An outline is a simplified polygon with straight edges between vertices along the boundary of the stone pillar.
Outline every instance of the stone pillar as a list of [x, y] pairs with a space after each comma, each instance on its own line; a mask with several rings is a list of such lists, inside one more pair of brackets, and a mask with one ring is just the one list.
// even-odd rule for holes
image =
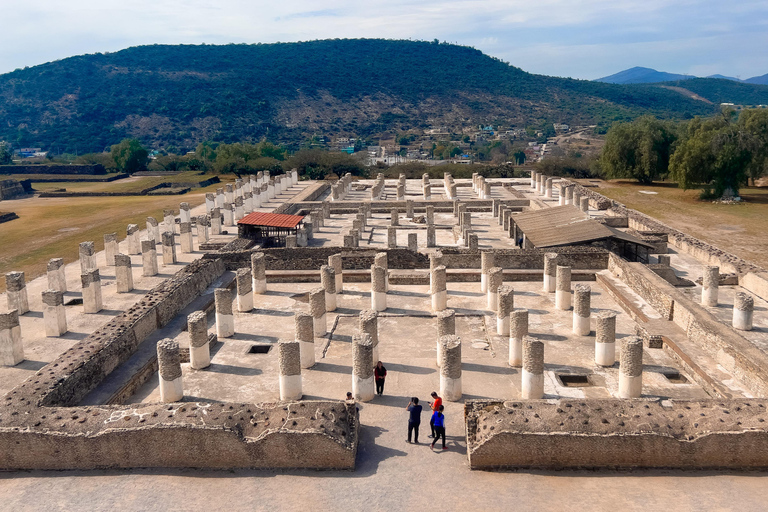
[[343, 293], [343, 278], [342, 255], [339, 253], [329, 256], [328, 260], [328, 264], [334, 269], [336, 294]]
[[180, 238], [181, 254], [187, 254], [194, 252], [193, 244], [193, 240], [192, 227], [190, 222], [181, 222], [179, 226]]
[[314, 227], [312, 222], [310, 221], [305, 221], [304, 220], [303, 225], [306, 235], [306, 240], [310, 240], [314, 238]]
[[163, 211], [165, 228], [163, 230], [175, 233], [175, 214], [173, 209], [164, 209]]
[[372, 350], [373, 364], [375, 365], [379, 360], [379, 351], [378, 347], [379, 343], [378, 330], [378, 312], [371, 310], [362, 310], [359, 315], [359, 330], [362, 335], [369, 335], [372, 343]]
[[426, 200], [431, 200], [431, 185], [427, 183], [423, 185], [423, 199]]
[[46, 336], [49, 337], [55, 337], [63, 335], [68, 331], [66, 315], [63, 298], [63, 292], [52, 290], [47, 290], [42, 292], [43, 312]]
[[183, 397], [182, 371], [179, 347], [178, 342], [169, 338], [165, 338], [157, 343], [157, 350], [160, 397], [161, 402], [168, 403], [181, 401]]
[[397, 238], [396, 236], [397, 232], [396, 227], [390, 226], [389, 225], [387, 232], [387, 238], [388, 242], [387, 244], [388, 248], [396, 248], [397, 246]]
[[301, 368], [309, 368], [315, 365], [314, 330], [314, 323], [312, 315], [302, 311], [297, 311], [294, 316], [295, 330], [295, 340], [300, 343], [301, 363]]
[[198, 245], [207, 243], [209, 239], [209, 229], [210, 219], [208, 215], [201, 215], [197, 217], [196, 225], [197, 227]]
[[278, 350], [279, 372], [279, 392], [281, 401], [301, 399], [303, 395], [302, 386], [301, 363], [301, 343], [295, 340], [280, 339], [277, 346]]
[[429, 248], [436, 247], [436, 231], [434, 225], [428, 225], [426, 231], [426, 246]]
[[225, 184], [225, 203], [233, 203], [234, 201], [234, 189], [233, 184]]
[[323, 265], [320, 270], [321, 278], [321, 285], [325, 292], [325, 304], [327, 312], [331, 312], [336, 310], [337, 306], [336, 279], [334, 268], [329, 265]]
[[23, 315], [29, 311], [28, 295], [25, 280], [25, 273], [18, 271], [10, 272], [5, 274], [6, 284], [6, 297], [8, 310], [17, 310], [19, 315]]
[[508, 234], [510, 230], [510, 226], [512, 222], [512, 210], [506, 207], [503, 212], [501, 217], [502, 221], [502, 228], [505, 234], [509, 235]]
[[236, 197], [234, 204], [234, 218], [235, 222], [241, 220], [245, 215], [244, 202], [242, 197]]
[[162, 243], [163, 265], [169, 265], [176, 264], [177, 262], [175, 246], [174, 235], [172, 232], [164, 232], [162, 235]]
[[559, 196], [558, 195], [559, 199], [558, 206], [562, 206], [566, 205], [566, 192], [567, 184], [564, 182], [560, 182], [559, 184], [558, 182]]
[[115, 255], [119, 252], [118, 245], [118, 238], [117, 233], [112, 233], [103, 235], [104, 241], [104, 247], [106, 262], [107, 266], [115, 266]]
[[491, 184], [488, 182], [484, 182], [483, 187], [483, 199], [487, 199], [485, 200], [491, 199]]
[[251, 253], [251, 268], [253, 283], [252, 282], [253, 293], [256, 295], [264, 294], [267, 290], [266, 269], [264, 253], [258, 252]]
[[581, 195], [574, 187], [573, 196], [570, 203], [578, 208], [580, 208], [580, 205]]
[[719, 275], [719, 267], [715, 266], [704, 266], [703, 271], [703, 280], [702, 297], [701, 302], [703, 306], [716, 307], [718, 303]]
[[208, 337], [207, 314], [203, 311], [196, 311], [187, 316], [187, 328], [189, 335], [189, 342], [190, 364], [193, 369], [203, 369], [211, 365], [210, 348]]
[[94, 241], [88, 241], [79, 243], [79, 257], [81, 269], [81, 274], [84, 274], [88, 271], [97, 268], [95, 257]]
[[437, 330], [436, 351], [437, 355], [436, 362], [438, 368], [441, 364], [442, 345], [440, 341], [443, 336], [455, 335], [455, 311], [451, 309], [446, 309], [437, 312]]
[[430, 285], [432, 297], [431, 296], [432, 308], [433, 311], [442, 311], [446, 309], [447, 305], [446, 267], [441, 265], [440, 265], [430, 271]]
[[523, 347], [523, 366], [521, 379], [522, 399], [541, 399], [544, 394], [544, 343], [529, 336], [525, 336], [522, 343]]
[[545, 182], [545, 197], [548, 198], [552, 198], [553, 196], [553, 178], [547, 178]]
[[388, 256], [387, 252], [377, 252], [374, 257], [374, 265], [379, 266], [385, 269], [386, 273], [385, 278], [385, 291], [387, 292], [389, 291], [388, 276]]
[[543, 291], [549, 293], [555, 292], [556, 288], [556, 277], [558, 254], [556, 253], [544, 253], [544, 260], [543, 285]]
[[188, 202], [182, 202], [179, 206], [180, 214], [179, 212], [180, 222], [191, 222], [191, 210], [190, 206]]
[[154, 239], [142, 241], [142, 275], [146, 277], [157, 275], [158, 271], [157, 255], [156, 248], [156, 243]]
[[131, 260], [130, 256], [122, 254], [115, 254], [116, 270], [115, 269], [116, 280], [116, 293], [126, 293], [132, 291], [134, 287]]
[[581, 197], [580, 199], [580, 203], [579, 205], [582, 212], [588, 213], [589, 211], [589, 198], [587, 197]]
[[146, 223], [147, 233], [147, 238], [154, 240], [158, 242], [161, 240], [160, 235], [160, 231], [158, 221], [153, 217], [147, 217]]
[[440, 368], [440, 395], [444, 400], [451, 401], [457, 401], [461, 399], [462, 393], [462, 384], [461, 379], [462, 375], [461, 360], [461, 341], [459, 337], [455, 335], [446, 335], [440, 338], [441, 351]]
[[252, 285], [252, 276], [250, 268], [239, 268], [236, 273], [237, 302], [238, 306], [238, 311], [243, 312], [248, 312], [252, 310], [254, 305], [254, 297]]
[[514, 308], [514, 288], [510, 285], [501, 285], [498, 289], [497, 325], [497, 334], [503, 336], [510, 336], [510, 315]]
[[510, 314], [510, 328], [509, 351], [509, 365], [515, 367], [521, 367], [523, 363], [523, 340], [529, 333], [529, 314], [527, 309], [513, 309]]
[[371, 308], [376, 311], [383, 311], [387, 309], [387, 292], [386, 288], [387, 274], [387, 269], [377, 265], [373, 265], [371, 268]]
[[223, 205], [226, 199], [224, 192], [224, 188], [223, 187], [221, 188], [217, 188], [216, 190], [215, 207], [219, 208], [223, 208]]
[[499, 267], [492, 267], [489, 271], [488, 278], [487, 301], [487, 308], [492, 311], [496, 311], [498, 306], [498, 290], [503, 282], [503, 270]]
[[620, 355], [619, 388], [618, 394], [620, 398], [640, 398], [642, 391], [643, 353], [643, 342], [641, 337], [635, 336], [630, 336], [625, 338], [622, 346]]
[[98, 269], [92, 269], [81, 275], [82, 295], [83, 301], [84, 313], [89, 314], [97, 313], [102, 310], [103, 306], [100, 277]]
[[309, 291], [309, 307], [313, 318], [314, 332], [316, 337], [324, 336], [327, 332], [327, 320], [325, 298], [325, 290], [320, 286]]
[[18, 311], [15, 309], [5, 313], [0, 313], [0, 365], [7, 366], [15, 366], [24, 360], [24, 353]]
[[216, 207], [215, 200], [215, 194], [211, 193], [206, 193], [206, 197], [205, 195], [206, 200], [205, 205], [206, 203], [206, 213], [210, 214], [212, 210]]
[[417, 252], [418, 248], [417, 233], [409, 233], [408, 236], [408, 249], [412, 252]]
[[572, 329], [574, 334], [581, 336], [586, 336], [590, 334], [591, 330], [590, 324], [591, 306], [591, 286], [579, 284], [574, 286], [574, 293], [573, 324]]
[[537, 178], [536, 174], [537, 175], [536, 171], [531, 171], [530, 174], [531, 183], [530, 188], [534, 189], [536, 186]]
[[221, 233], [222, 220], [221, 209], [216, 206], [211, 213], [211, 235], [220, 235]]
[[374, 397], [375, 393], [374, 372], [373, 344], [370, 336], [366, 334], [353, 335], [352, 339], [353, 347], [353, 365], [352, 392], [355, 400], [364, 402], [371, 401]]
[[744, 292], [739, 292], [734, 297], [734, 303], [732, 324], [735, 329], [747, 331], [752, 330], [753, 326], [753, 322], [754, 300], [752, 296]]
[[571, 307], [571, 267], [558, 265], [556, 272], [556, 296], [555, 298], [556, 308], [565, 311], [569, 310]]
[[409, 199], [407, 200], [406, 201], [406, 217], [410, 219], [414, 218], [414, 207], [413, 200]]
[[397, 208], [391, 209], [390, 225], [393, 226], [399, 226], [399, 214]]
[[214, 290], [216, 329], [218, 338], [225, 338], [232, 337], [235, 332], [235, 327], [232, 303], [232, 297], [230, 291], [225, 288], [217, 288]]
[[427, 225], [433, 225], [434, 223], [434, 206], [432, 205], [427, 205], [426, 208], [426, 219]]
[[135, 224], [129, 224], [127, 227], [127, 235], [128, 255], [136, 255], [140, 254], [141, 249], [139, 227]]
[[573, 204], [573, 195], [574, 189], [573, 185], [568, 185], [566, 188], [565, 205]]
[[224, 225], [227, 226], [234, 226], [234, 220], [233, 203], [225, 202], [223, 207]]
[[494, 253], [489, 251], [484, 251], [480, 253], [481, 259], [481, 265], [480, 288], [482, 293], [487, 293], [488, 287], [488, 274], [491, 268], [495, 266], [495, 260]]
[[595, 358], [596, 364], [606, 367], [614, 366], [615, 360], [616, 322], [616, 313], [612, 311], [601, 311], [595, 314], [596, 321]]
[[62, 258], [53, 258], [49, 260], [47, 267], [47, 272], [48, 288], [51, 289], [63, 292], [67, 292], [67, 287], [64, 262]]
[[296, 235], [287, 235], [285, 239], [285, 247], [288, 248], [294, 248], [298, 247], [298, 240]]

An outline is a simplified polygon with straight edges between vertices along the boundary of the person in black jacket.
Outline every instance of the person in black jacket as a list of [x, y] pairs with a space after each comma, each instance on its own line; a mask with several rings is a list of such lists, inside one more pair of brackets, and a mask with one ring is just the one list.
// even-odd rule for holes
[[383, 393], [384, 384], [387, 373], [386, 369], [383, 365], [381, 361], [378, 361], [374, 370], [374, 374], [376, 385], [376, 391], [380, 397]]
[[422, 411], [422, 407], [419, 403], [419, 399], [417, 397], [413, 397], [406, 408], [409, 414], [407, 443], [411, 443], [412, 432], [415, 434], [414, 439], [415, 444], [418, 444], [418, 440], [420, 421]]

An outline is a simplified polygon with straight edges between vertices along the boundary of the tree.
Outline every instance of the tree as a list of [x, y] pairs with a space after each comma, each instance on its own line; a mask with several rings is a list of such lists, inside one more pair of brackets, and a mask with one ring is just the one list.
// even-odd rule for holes
[[12, 163], [12, 153], [8, 145], [4, 142], [0, 142], [0, 165], [7, 165]]
[[649, 184], [668, 172], [670, 157], [677, 138], [675, 129], [672, 124], [658, 120], [651, 116], [644, 116], [632, 122], [616, 124], [608, 131], [605, 144], [600, 159], [600, 163], [608, 178], [631, 178], [645, 184]]
[[137, 139], [125, 139], [118, 144], [111, 146], [111, 155], [118, 170], [123, 172], [132, 173], [145, 169], [148, 161], [148, 152]]

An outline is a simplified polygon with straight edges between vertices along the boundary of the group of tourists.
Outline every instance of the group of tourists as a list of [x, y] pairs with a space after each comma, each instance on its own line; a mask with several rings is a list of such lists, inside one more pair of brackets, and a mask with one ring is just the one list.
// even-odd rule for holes
[[[433, 450], [437, 441], [442, 438], [442, 449], [446, 451], [445, 424], [445, 418], [443, 413], [444, 407], [442, 404], [442, 399], [434, 390], [431, 394], [432, 400], [429, 405], [432, 412], [430, 421], [431, 433], [429, 437], [433, 439], [431, 446]], [[406, 408], [409, 413], [408, 430], [407, 442], [411, 443], [412, 433], [413, 435], [414, 443], [418, 444], [419, 429], [421, 421], [421, 415], [423, 408], [419, 403], [418, 397], [412, 397], [410, 402]]]

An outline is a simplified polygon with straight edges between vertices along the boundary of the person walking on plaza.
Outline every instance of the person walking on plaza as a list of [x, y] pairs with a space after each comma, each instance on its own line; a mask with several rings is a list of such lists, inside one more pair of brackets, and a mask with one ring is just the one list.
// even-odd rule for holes
[[387, 372], [381, 361], [378, 361], [374, 370], [375, 381], [376, 385], [376, 391], [380, 397], [383, 393], [384, 385]]
[[435, 444], [442, 436], [442, 449], [444, 450], [448, 449], [446, 445], [445, 428], [445, 419], [443, 413], [444, 408], [441, 404], [437, 411], [433, 413], [431, 424], [433, 424], [433, 427], [436, 434], [431, 445], [431, 449], [434, 449]]
[[437, 393], [433, 391], [431, 394], [433, 401], [429, 403], [433, 414], [430, 420], [431, 433], [430, 438], [435, 438], [435, 430], [433, 422], [434, 418], [434, 413], [437, 412], [442, 405], [442, 401], [441, 397], [439, 397]]
[[419, 400], [417, 397], [413, 397], [406, 409], [409, 413], [408, 432], [407, 442], [411, 444], [412, 431], [414, 434], [414, 440], [415, 444], [418, 444], [418, 438], [421, 415], [423, 407], [419, 404]]

